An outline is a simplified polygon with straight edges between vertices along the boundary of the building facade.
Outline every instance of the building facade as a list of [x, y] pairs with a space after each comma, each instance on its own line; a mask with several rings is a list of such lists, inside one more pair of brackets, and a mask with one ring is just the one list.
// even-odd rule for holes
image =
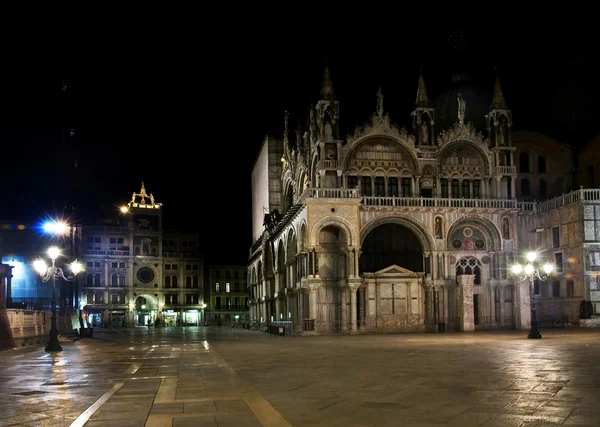
[[80, 305], [88, 324], [95, 326], [155, 326], [203, 325], [204, 319], [204, 269], [203, 258], [199, 252], [199, 233], [189, 233], [162, 229], [162, 204], [155, 201], [153, 194], [148, 194], [143, 183], [140, 192], [134, 193], [128, 205], [121, 208], [122, 217], [119, 226], [84, 225], [82, 229], [82, 242], [80, 246], [80, 259], [84, 264], [86, 270], [79, 275]]
[[215, 326], [226, 326], [234, 324], [249, 324], [249, 313], [247, 279], [247, 266], [213, 265], [208, 267], [208, 282], [206, 288], [206, 300], [208, 304], [206, 318], [208, 325]]
[[[596, 172], [588, 167], [586, 182], [577, 173], [574, 149], [537, 132], [512, 132], [512, 111], [506, 103], [498, 77], [485, 92], [474, 87], [466, 73], [455, 74], [449, 87], [434, 103], [429, 97], [422, 74], [418, 81], [411, 130], [395, 126], [384, 109], [382, 89], [377, 92], [376, 108], [370, 120], [345, 138], [340, 135], [340, 102], [336, 99], [331, 78], [326, 68], [319, 101], [309, 109], [309, 116], [292, 131], [286, 112], [283, 138], [266, 137], [252, 171], [253, 237], [248, 266], [251, 320], [263, 326], [275, 320], [292, 320], [295, 330], [311, 334], [392, 331], [401, 332], [449, 329], [467, 331], [484, 328], [530, 328], [530, 287], [535, 292], [538, 318], [542, 325], [557, 322], [592, 325], [600, 311], [599, 271], [600, 257], [600, 190], [592, 188]], [[509, 268], [529, 250], [539, 251], [542, 259], [555, 263], [557, 271], [545, 281], [518, 281]], [[599, 309], [590, 316], [580, 310], [590, 300]]]

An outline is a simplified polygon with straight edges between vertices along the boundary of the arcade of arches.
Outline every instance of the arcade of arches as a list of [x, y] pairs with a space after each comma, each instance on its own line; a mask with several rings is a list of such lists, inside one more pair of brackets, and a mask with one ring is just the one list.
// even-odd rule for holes
[[294, 232], [264, 249], [263, 255], [250, 271], [252, 295], [251, 317], [258, 325], [275, 321], [291, 321], [295, 330], [307, 333], [355, 333], [391, 330], [401, 332], [419, 331], [442, 327], [454, 330], [472, 330], [481, 328], [516, 327], [525, 303], [526, 292], [506, 280], [505, 268], [509, 260], [500, 252], [492, 251], [496, 237], [481, 223], [461, 222], [449, 230], [446, 248], [442, 250], [432, 250], [430, 245], [445, 241], [427, 238], [426, 231], [407, 226], [405, 220], [400, 218], [396, 221], [389, 219], [367, 230], [360, 247], [353, 247], [345, 229], [336, 225], [324, 225], [318, 232], [317, 245], [307, 251], [305, 241], [300, 245]]

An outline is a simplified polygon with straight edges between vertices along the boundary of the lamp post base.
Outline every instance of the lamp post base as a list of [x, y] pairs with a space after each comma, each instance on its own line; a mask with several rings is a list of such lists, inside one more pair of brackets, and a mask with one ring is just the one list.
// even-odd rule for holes
[[542, 337], [538, 330], [534, 331], [530, 331], [527, 337], [529, 339], [541, 339]]
[[45, 348], [45, 351], [51, 352], [54, 351], [62, 351], [63, 349], [59, 342], [57, 341], [50, 341]]

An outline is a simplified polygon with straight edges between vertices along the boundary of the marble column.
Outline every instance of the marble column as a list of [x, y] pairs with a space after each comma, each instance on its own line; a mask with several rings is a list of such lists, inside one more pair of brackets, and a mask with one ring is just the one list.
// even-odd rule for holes
[[361, 327], [364, 327], [365, 325], [366, 310], [365, 287], [359, 287], [359, 299], [358, 299], [360, 307], [360, 317], [359, 321]]
[[434, 317], [433, 312], [434, 314], [433, 297], [433, 282], [430, 277], [426, 276], [425, 281], [425, 290], [426, 312], [426, 325], [433, 325]]
[[357, 312], [356, 307], [357, 299], [357, 295], [358, 285], [348, 285], [349, 289], [351, 301], [350, 307], [351, 313], [351, 329], [352, 333], [357, 333]]
[[348, 286], [344, 286], [340, 288], [341, 294], [341, 330], [343, 331], [347, 331], [348, 327], [348, 306], [347, 302], [348, 290]]

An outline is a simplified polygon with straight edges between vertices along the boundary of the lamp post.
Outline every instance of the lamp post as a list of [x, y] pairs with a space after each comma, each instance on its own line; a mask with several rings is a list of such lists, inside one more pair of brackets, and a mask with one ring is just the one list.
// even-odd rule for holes
[[53, 263], [49, 268], [45, 262], [41, 257], [34, 261], [34, 268], [41, 277], [42, 282], [47, 282], [52, 280], [51, 317], [51, 321], [50, 338], [45, 349], [47, 351], [61, 351], [62, 348], [58, 340], [58, 332], [56, 316], [56, 280], [60, 279], [72, 281], [81, 270], [82, 266], [80, 262], [76, 260], [70, 264], [73, 276], [66, 277], [60, 267], [56, 267], [55, 262], [60, 254], [60, 248], [53, 246], [48, 249], [47, 253]]
[[537, 323], [535, 299], [534, 281], [537, 279], [544, 281], [553, 270], [553, 265], [549, 263], [544, 264], [543, 270], [546, 274], [542, 276], [536, 266], [536, 260], [539, 255], [535, 252], [529, 252], [525, 255], [528, 262], [524, 266], [518, 263], [514, 264], [512, 267], [512, 271], [517, 277], [519, 281], [528, 280], [530, 285], [530, 302], [531, 324], [531, 328], [527, 338], [532, 339], [541, 339], [542, 337], [537, 327]]

